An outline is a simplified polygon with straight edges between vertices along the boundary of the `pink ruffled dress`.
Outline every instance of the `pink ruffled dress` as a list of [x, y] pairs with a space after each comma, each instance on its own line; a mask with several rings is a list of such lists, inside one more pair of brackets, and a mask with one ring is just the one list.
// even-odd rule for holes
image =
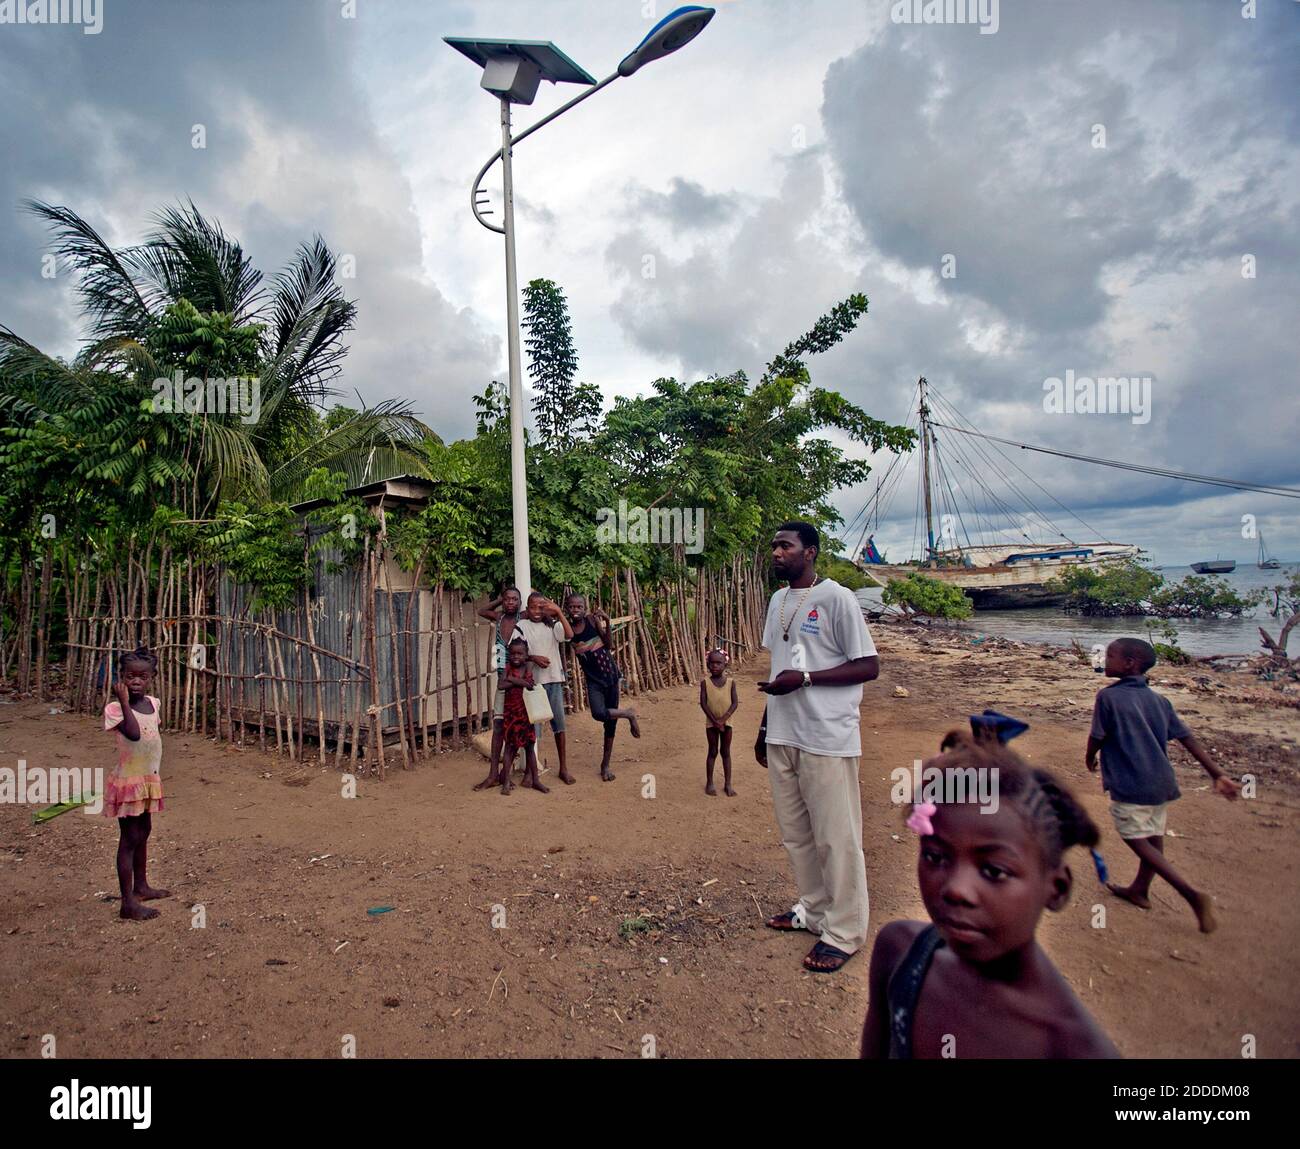
[[[164, 810], [163, 795], [160, 773], [162, 747], [159, 729], [159, 699], [146, 695], [153, 707], [152, 715], [134, 711], [140, 730], [140, 738], [133, 742], [117, 730], [118, 765], [106, 781], [103, 812], [108, 817], [130, 817]], [[119, 726], [124, 717], [121, 704], [115, 698], [104, 707], [104, 729], [109, 730]]]

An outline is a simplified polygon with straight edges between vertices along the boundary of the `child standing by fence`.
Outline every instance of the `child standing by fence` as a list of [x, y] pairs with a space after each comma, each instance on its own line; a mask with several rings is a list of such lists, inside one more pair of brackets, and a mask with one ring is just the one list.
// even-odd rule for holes
[[534, 685], [527, 642], [521, 638], [515, 638], [507, 646], [507, 661], [503, 682], [505, 690], [503, 723], [504, 733], [504, 752], [501, 771], [501, 794], [508, 794], [513, 790], [512, 773], [515, 756], [521, 747], [525, 750], [525, 771], [522, 786], [543, 793], [549, 792], [548, 788], [539, 782], [535, 749], [536, 733], [533, 721], [529, 716], [523, 693]]
[[169, 896], [169, 890], [150, 887], [147, 881], [147, 846], [152, 827], [151, 814], [164, 810], [160, 772], [162, 749], [159, 727], [159, 700], [147, 693], [151, 687], [158, 660], [145, 646], [120, 656], [114, 699], [104, 707], [104, 728], [115, 732], [119, 763], [105, 785], [103, 814], [118, 819], [120, 835], [116, 861], [121, 898], [120, 917], [145, 921], [158, 916], [159, 911], [141, 903]]
[[738, 706], [738, 698], [734, 679], [725, 674], [728, 656], [723, 649], [715, 649], [706, 656], [707, 675], [700, 683], [700, 705], [705, 714], [708, 751], [706, 762], [706, 795], [717, 796], [713, 776], [720, 745], [724, 774], [724, 793], [732, 798], [737, 795], [732, 786], [731, 746], [733, 734], [731, 718]]
[[520, 617], [521, 593], [516, 587], [506, 586], [500, 594], [478, 611], [479, 616], [493, 623], [494, 650], [493, 661], [498, 676], [493, 707], [493, 721], [488, 774], [474, 789], [481, 790], [489, 789], [499, 782], [499, 763], [504, 740], [503, 721], [505, 694], [504, 681], [507, 663], [507, 642], [516, 629]]
[[572, 645], [584, 672], [592, 716], [604, 725], [604, 745], [600, 776], [603, 781], [613, 781], [615, 777], [610, 768], [612, 753], [618, 718], [627, 718], [633, 737], [640, 738], [638, 717], [634, 708], [619, 708], [619, 691], [621, 674], [611, 655], [612, 641], [608, 616], [599, 610], [589, 612], [586, 597], [573, 592], [566, 599], [566, 610], [572, 625]]

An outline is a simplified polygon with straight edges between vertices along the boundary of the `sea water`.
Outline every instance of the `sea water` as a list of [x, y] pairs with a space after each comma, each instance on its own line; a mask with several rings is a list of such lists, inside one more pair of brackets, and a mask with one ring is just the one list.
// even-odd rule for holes
[[[977, 639], [982, 635], [991, 634], [1026, 642], [1068, 645], [1075, 639], [1088, 651], [1096, 643], [1105, 643], [1123, 635], [1149, 638], [1145, 616], [1089, 617], [1068, 613], [1058, 607], [978, 611], [967, 621], [943, 624]], [[1187, 654], [1198, 656], [1235, 653], [1248, 654], [1263, 652], [1258, 630], [1262, 625], [1275, 639], [1282, 623], [1271, 615], [1273, 599], [1270, 595], [1267, 603], [1234, 619], [1172, 619], [1178, 631], [1177, 643]], [[1239, 594], [1287, 584], [1300, 563], [1284, 563], [1278, 570], [1260, 570], [1253, 561], [1239, 564], [1233, 573], [1220, 576]], [[874, 611], [882, 608], [879, 588], [866, 588], [857, 592], [858, 599]], [[1163, 567], [1159, 572], [1170, 585], [1194, 573], [1190, 567]], [[1293, 657], [1300, 656], [1300, 631], [1293, 630], [1288, 650]], [[1166, 641], [1160, 634], [1154, 635], [1157, 641]]]

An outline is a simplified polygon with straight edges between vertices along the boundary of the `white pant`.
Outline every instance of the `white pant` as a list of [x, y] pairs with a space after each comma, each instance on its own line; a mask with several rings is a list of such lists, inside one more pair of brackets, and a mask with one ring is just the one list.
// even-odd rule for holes
[[850, 954], [864, 946], [868, 931], [869, 901], [862, 841], [862, 813], [858, 778], [859, 758], [833, 757], [812, 754], [797, 748], [768, 743], [767, 757], [774, 808], [784, 847], [788, 851], [808, 929], [821, 935], [822, 941]]

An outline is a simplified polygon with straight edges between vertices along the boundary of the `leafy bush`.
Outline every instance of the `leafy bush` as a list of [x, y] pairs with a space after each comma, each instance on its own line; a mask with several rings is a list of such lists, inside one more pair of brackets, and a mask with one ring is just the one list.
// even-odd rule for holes
[[851, 561], [832, 554], [818, 554], [816, 565], [817, 573], [822, 576], [831, 578], [848, 589], [855, 591], [867, 586], [875, 586], [874, 581], [866, 576]]
[[974, 612], [971, 601], [959, 588], [916, 572], [911, 572], [904, 578], [890, 581], [882, 594], [884, 604], [901, 606], [908, 615], [917, 614], [935, 618], [966, 619]]
[[[1174, 665], [1182, 665], [1190, 662], [1191, 658], [1177, 643], [1178, 631], [1174, 624], [1166, 620], [1157, 618], [1148, 618], [1148, 638], [1155, 650], [1159, 659]], [[1166, 639], [1166, 643], [1159, 641], [1157, 636]]]
[[1159, 617], [1180, 617], [1207, 618], [1227, 616], [1238, 617], [1246, 610], [1258, 604], [1260, 596], [1257, 592], [1243, 597], [1235, 592], [1225, 579], [1192, 575], [1177, 583], [1160, 587], [1150, 594], [1151, 612]]
[[1127, 559], [1099, 570], [1080, 566], [1069, 567], [1061, 576], [1047, 583], [1049, 588], [1068, 595], [1064, 609], [1088, 615], [1123, 615], [1147, 613], [1145, 606], [1151, 596], [1164, 582], [1163, 577], [1136, 559]]

